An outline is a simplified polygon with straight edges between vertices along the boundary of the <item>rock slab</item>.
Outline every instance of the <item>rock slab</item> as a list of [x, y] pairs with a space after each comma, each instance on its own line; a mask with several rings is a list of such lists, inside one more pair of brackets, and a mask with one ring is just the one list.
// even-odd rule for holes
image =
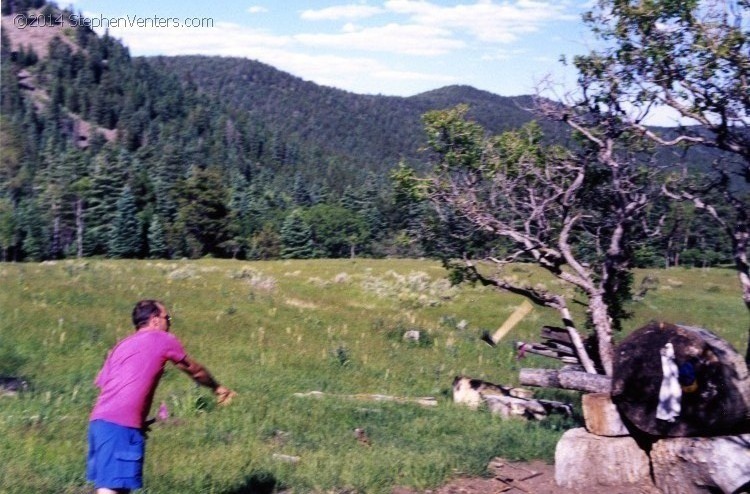
[[587, 489], [605, 486], [625, 486], [650, 482], [649, 457], [637, 444], [632, 437], [604, 437], [589, 433], [585, 428], [577, 428], [566, 431], [558, 442], [555, 454], [555, 480], [558, 486], [579, 489]]

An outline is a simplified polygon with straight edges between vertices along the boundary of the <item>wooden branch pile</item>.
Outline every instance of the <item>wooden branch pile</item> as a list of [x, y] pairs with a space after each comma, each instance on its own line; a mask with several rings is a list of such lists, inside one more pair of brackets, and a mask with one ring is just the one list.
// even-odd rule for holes
[[580, 361], [575, 350], [569, 334], [567, 330], [563, 328], [544, 326], [541, 331], [542, 343], [517, 342], [516, 346], [519, 356], [529, 353], [557, 359], [567, 364], [580, 365]]

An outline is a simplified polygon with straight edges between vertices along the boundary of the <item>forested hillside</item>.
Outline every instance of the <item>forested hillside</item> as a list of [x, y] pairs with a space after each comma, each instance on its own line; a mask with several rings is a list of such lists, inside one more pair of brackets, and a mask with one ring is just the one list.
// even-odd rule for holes
[[[469, 115], [493, 135], [531, 121], [531, 97], [506, 98], [465, 86], [452, 86], [408, 98], [354, 94], [304, 81], [253, 60], [212, 57], [131, 57], [127, 47], [109, 36], [99, 36], [82, 25], [51, 24], [46, 28], [16, 30], [11, 21], [15, 14], [65, 19], [57, 8], [41, 0], [3, 2], [0, 143], [3, 149], [0, 170], [0, 258], [7, 260], [38, 260], [88, 256], [176, 258], [208, 255], [259, 259], [278, 258], [433, 255], [449, 249], [451, 233], [434, 221], [424, 204], [415, 203], [395, 192], [388, 174], [403, 161], [420, 170], [429, 162], [421, 116], [428, 111], [469, 104]], [[650, 246], [651, 260], [699, 247], [697, 243], [711, 241], [698, 217], [686, 212], [672, 224], [677, 236]], [[712, 257], [697, 256], [695, 263], [722, 261], [724, 246], [711, 244]], [[559, 134], [559, 127], [541, 122], [549, 137]], [[481, 249], [482, 235], [472, 240]]]
[[460, 103], [470, 104], [470, 115], [491, 132], [496, 133], [516, 127], [531, 120], [533, 116], [530, 110], [532, 103], [529, 97], [507, 98], [466, 86], [450, 86], [408, 98], [356, 94], [311, 83], [259, 62], [247, 59], [197, 56], [149, 57], [148, 62], [154, 67], [176, 75], [187, 84], [195, 86], [201, 93], [220, 100], [262, 122], [288, 140], [297, 139], [308, 149], [317, 149], [327, 156], [336, 156], [378, 172], [390, 169], [402, 158], [415, 163], [424, 160], [425, 137], [420, 117], [427, 111], [452, 107]]

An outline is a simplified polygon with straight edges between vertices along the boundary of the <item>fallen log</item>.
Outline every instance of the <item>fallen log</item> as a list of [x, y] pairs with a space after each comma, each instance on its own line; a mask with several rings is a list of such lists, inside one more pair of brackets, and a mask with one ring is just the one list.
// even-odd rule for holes
[[485, 404], [490, 412], [505, 418], [514, 416], [540, 420], [554, 413], [562, 414], [566, 416], [572, 416], [573, 410], [570, 404], [550, 400], [534, 399], [531, 391], [526, 389], [500, 385], [464, 376], [457, 376], [453, 382], [453, 399], [455, 403], [463, 404], [473, 409], [477, 409], [480, 405]]
[[572, 416], [573, 410], [571, 405], [565, 403], [547, 400], [520, 398], [511, 396], [492, 394], [486, 394], [482, 393], [481, 396], [490, 412], [505, 418], [514, 417], [520, 417], [537, 420], [542, 420], [553, 414], [560, 414], [568, 417]]
[[392, 396], [388, 395], [374, 394], [362, 394], [346, 395], [330, 394], [319, 391], [311, 391], [306, 393], [294, 393], [294, 397], [311, 397], [315, 398], [330, 397], [362, 401], [387, 402], [393, 402], [403, 404], [417, 404], [423, 406], [430, 407], [437, 406], [437, 400], [433, 397], [421, 397], [417, 398]]
[[482, 394], [482, 398], [490, 413], [506, 418], [513, 417], [522, 417], [530, 419], [541, 420], [547, 417], [548, 414], [544, 407], [537, 400], [531, 399], [526, 399], [509, 396], [490, 394]]
[[624, 419], [639, 430], [656, 437], [710, 436], [742, 433], [750, 431], [750, 374], [744, 358], [727, 342], [706, 329], [654, 322], [628, 335], [616, 348], [612, 383], [612, 398]]
[[522, 368], [519, 373], [519, 381], [521, 385], [529, 386], [564, 389], [596, 393], [609, 393], [611, 390], [611, 380], [608, 376], [597, 374], [593, 374], [577, 370], [569, 370], [563, 369], [559, 370], [543, 369]]
[[456, 376], [452, 384], [453, 401], [456, 403], [462, 403], [473, 409], [477, 408], [485, 401], [484, 396], [489, 395], [501, 395], [529, 399], [533, 397], [533, 392], [526, 389], [492, 383], [484, 380], [472, 378], [467, 376]]

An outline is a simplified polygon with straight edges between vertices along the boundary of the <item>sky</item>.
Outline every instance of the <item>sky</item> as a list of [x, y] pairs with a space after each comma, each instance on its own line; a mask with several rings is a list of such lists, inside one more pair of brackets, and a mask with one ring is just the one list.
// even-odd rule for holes
[[164, 1], [76, 0], [72, 2], [59, 1], [59, 6], [67, 6], [89, 18], [95, 31], [102, 33], [108, 26], [110, 35], [122, 40], [133, 56], [197, 54], [242, 57], [257, 60], [306, 80], [360, 94], [408, 96], [449, 85], [468, 85], [503, 96], [533, 94], [539, 82], [548, 77], [566, 87], [575, 82], [575, 73], [559, 61], [562, 54], [569, 59], [590, 49], [593, 38], [581, 20], [581, 14], [590, 7], [591, 0], [379, 0], [293, 0]]

